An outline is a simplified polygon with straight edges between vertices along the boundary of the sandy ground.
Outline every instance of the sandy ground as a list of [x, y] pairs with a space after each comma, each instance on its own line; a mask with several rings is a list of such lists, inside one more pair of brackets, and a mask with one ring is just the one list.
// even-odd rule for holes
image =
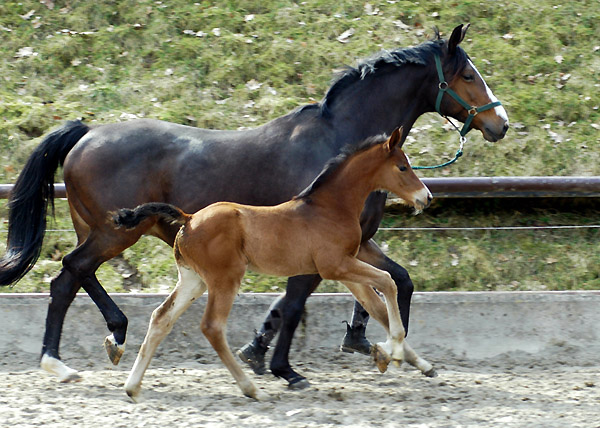
[[432, 379], [425, 377], [410, 367], [390, 368], [386, 374], [380, 374], [368, 357], [337, 352], [306, 349], [293, 355], [294, 366], [309, 378], [313, 387], [300, 391], [288, 390], [284, 382], [269, 375], [251, 377], [268, 398], [262, 401], [254, 401], [243, 396], [213, 352], [202, 355], [186, 355], [176, 352], [157, 355], [144, 379], [143, 402], [132, 403], [122, 389], [136, 352], [130, 348], [128, 361], [116, 368], [102, 362], [100, 352], [96, 361], [70, 356], [68, 363], [81, 371], [83, 378], [79, 383], [61, 384], [40, 370], [32, 357], [23, 362], [18, 355], [2, 355], [0, 361], [0, 426], [93, 427], [276, 427], [328, 427], [332, 426], [367, 427], [600, 427], [600, 360], [590, 357], [583, 359], [577, 358], [577, 350], [558, 344], [555, 349], [548, 349], [544, 359], [538, 354], [516, 353], [478, 360], [457, 357], [430, 350], [426, 355], [437, 367], [440, 376]]

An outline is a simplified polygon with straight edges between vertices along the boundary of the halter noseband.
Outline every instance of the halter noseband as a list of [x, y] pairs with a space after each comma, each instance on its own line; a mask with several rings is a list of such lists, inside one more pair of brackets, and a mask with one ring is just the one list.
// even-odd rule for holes
[[471, 106], [465, 101], [454, 91], [450, 87], [445, 79], [439, 55], [434, 55], [439, 82], [439, 90], [436, 101], [435, 107], [437, 112], [441, 115], [445, 117], [441, 112], [441, 104], [443, 96], [446, 93], [456, 101], [464, 108], [468, 111], [468, 116], [460, 132], [461, 137], [464, 137], [470, 130], [470, 125], [474, 117], [479, 113], [501, 105], [500, 101], [492, 102], [480, 107]]

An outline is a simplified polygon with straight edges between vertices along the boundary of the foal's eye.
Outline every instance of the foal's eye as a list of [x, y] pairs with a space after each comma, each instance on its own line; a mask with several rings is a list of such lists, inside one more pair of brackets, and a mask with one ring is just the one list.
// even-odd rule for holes
[[465, 81], [468, 82], [472, 82], [476, 79], [475, 78], [473, 74], [467, 74], [462, 76]]
[[407, 167], [403, 165], [401, 165], [400, 167], [399, 165], [399, 169], [402, 173], [403, 172], [407, 170]]

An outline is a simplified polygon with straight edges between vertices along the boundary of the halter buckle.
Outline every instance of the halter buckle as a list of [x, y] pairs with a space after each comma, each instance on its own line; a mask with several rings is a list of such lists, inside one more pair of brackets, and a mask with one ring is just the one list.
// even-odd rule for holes
[[474, 116], [478, 114], [478, 112], [477, 107], [472, 106], [468, 111], [468, 114], [472, 116]]
[[441, 82], [440, 82], [438, 86], [441, 91], [445, 91], [447, 90], [449, 86], [447, 82], [445, 81]]

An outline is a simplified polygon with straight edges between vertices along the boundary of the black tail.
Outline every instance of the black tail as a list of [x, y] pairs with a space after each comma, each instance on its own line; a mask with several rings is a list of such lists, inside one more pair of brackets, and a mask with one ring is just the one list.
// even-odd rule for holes
[[14, 185], [8, 204], [9, 212], [9, 225], [6, 254], [0, 260], [0, 285], [10, 285], [22, 278], [34, 265], [39, 257], [46, 228], [46, 217], [49, 205], [54, 209], [54, 174], [59, 165], [62, 165], [67, 154], [73, 147], [89, 130], [88, 126], [79, 121], [69, 121], [65, 125], [49, 134], [32, 153]]
[[174, 205], [163, 203], [153, 202], [140, 205], [134, 209], [121, 209], [112, 215], [112, 218], [115, 224], [119, 227], [124, 227], [128, 229], [134, 228], [144, 220], [150, 217], [157, 216], [170, 223], [179, 224], [184, 224], [189, 216]]

